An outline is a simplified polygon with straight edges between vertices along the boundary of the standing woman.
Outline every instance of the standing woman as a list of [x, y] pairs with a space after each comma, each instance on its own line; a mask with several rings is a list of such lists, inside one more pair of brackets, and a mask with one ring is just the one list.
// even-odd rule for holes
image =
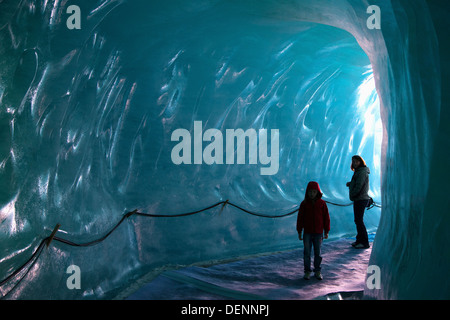
[[353, 200], [354, 218], [354, 223], [355, 221], [357, 231], [356, 242], [352, 243], [352, 247], [360, 249], [369, 248], [369, 244], [367, 232], [363, 219], [365, 210], [369, 202], [370, 198], [368, 194], [369, 188], [369, 177], [370, 171], [362, 157], [356, 154], [352, 159], [351, 169], [354, 173], [351, 181], [347, 183], [347, 187], [349, 187], [349, 197], [352, 202]]

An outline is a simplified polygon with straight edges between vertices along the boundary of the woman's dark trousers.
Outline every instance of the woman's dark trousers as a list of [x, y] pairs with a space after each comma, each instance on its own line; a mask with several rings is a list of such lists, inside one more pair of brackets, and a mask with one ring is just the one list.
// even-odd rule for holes
[[366, 228], [363, 219], [365, 210], [369, 200], [359, 200], [354, 202], [353, 206], [354, 210], [354, 221], [356, 225], [357, 232], [356, 241], [357, 244], [361, 243], [365, 246], [369, 246], [368, 236]]

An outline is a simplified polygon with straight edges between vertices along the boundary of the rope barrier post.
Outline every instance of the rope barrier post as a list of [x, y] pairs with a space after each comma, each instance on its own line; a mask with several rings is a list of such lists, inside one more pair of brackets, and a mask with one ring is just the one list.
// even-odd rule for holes
[[138, 211], [138, 209], [136, 209], [130, 212], [126, 213], [125, 217], [128, 218], [134, 214], [136, 214]]
[[48, 248], [54, 237], [56, 233], [57, 232], [61, 225], [59, 223], [57, 224], [56, 225], [47, 241], [46, 245], [47, 247]]
[[220, 214], [223, 212], [224, 208], [226, 205], [227, 203], [228, 205], [229, 199], [227, 199], [223, 204], [220, 211]]

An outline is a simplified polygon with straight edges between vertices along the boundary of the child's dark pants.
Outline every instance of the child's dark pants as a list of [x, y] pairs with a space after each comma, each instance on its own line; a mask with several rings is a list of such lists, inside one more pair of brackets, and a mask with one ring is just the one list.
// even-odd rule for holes
[[322, 257], [320, 256], [322, 240], [323, 240], [323, 235], [314, 233], [304, 233], [303, 237], [304, 249], [304, 272], [311, 272], [311, 247], [314, 246], [314, 272], [321, 270], [321, 266]]

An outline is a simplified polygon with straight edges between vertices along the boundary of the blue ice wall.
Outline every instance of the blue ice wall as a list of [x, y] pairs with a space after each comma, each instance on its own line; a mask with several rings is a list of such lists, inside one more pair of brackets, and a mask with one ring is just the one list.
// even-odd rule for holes
[[[382, 30], [367, 29], [366, 1], [250, 1], [188, 1], [151, 2], [147, 1], [80, 1], [81, 30], [68, 30], [68, 1], [25, 1], [18, 4], [8, 1], [0, 3], [0, 131], [1, 234], [0, 271], [2, 280], [26, 260], [58, 222], [62, 224], [58, 236], [80, 243], [97, 239], [111, 229], [128, 210], [168, 215], [196, 210], [226, 199], [250, 210], [273, 215], [294, 210], [303, 198], [307, 181], [318, 180], [327, 200], [348, 204], [346, 183], [351, 177], [350, 156], [361, 153], [371, 168], [371, 192], [376, 201], [384, 203], [371, 263], [381, 266], [382, 289], [366, 293], [377, 298], [410, 297], [421, 290], [407, 290], [405, 283], [418, 272], [419, 264], [402, 272], [419, 255], [429, 262], [438, 256], [425, 250], [431, 243], [427, 236], [436, 225], [426, 221], [425, 200], [430, 180], [440, 176], [429, 173], [439, 121], [441, 84], [438, 43], [426, 3], [406, 4], [377, 1], [382, 10]], [[115, 297], [142, 275], [158, 268], [291, 248], [298, 245], [294, 216], [278, 219], [256, 218], [229, 206], [182, 218], [129, 218], [105, 241], [92, 247], [76, 248], [55, 242], [45, 249], [20, 282], [14, 279], [0, 289], [6, 298], [65, 298], [86, 299]], [[255, 164], [250, 161], [250, 146], [261, 148], [261, 144], [249, 144], [243, 164], [207, 164], [194, 145], [200, 121], [202, 134], [212, 129], [223, 134], [223, 159], [226, 159], [226, 129], [266, 129], [268, 133], [278, 132], [278, 157], [272, 159], [273, 174], [263, 175], [260, 169], [270, 167], [258, 157]], [[351, 208], [330, 206], [333, 237], [355, 233]], [[175, 164], [171, 153], [178, 143], [171, 138], [176, 129], [186, 129], [192, 139], [191, 164]], [[74, 263], [81, 268], [82, 290], [68, 290], [66, 268]], [[374, 209], [365, 216], [368, 228], [376, 230], [381, 212]], [[411, 22], [409, 16], [420, 13], [420, 19]], [[210, 142], [200, 140], [202, 152]]]

